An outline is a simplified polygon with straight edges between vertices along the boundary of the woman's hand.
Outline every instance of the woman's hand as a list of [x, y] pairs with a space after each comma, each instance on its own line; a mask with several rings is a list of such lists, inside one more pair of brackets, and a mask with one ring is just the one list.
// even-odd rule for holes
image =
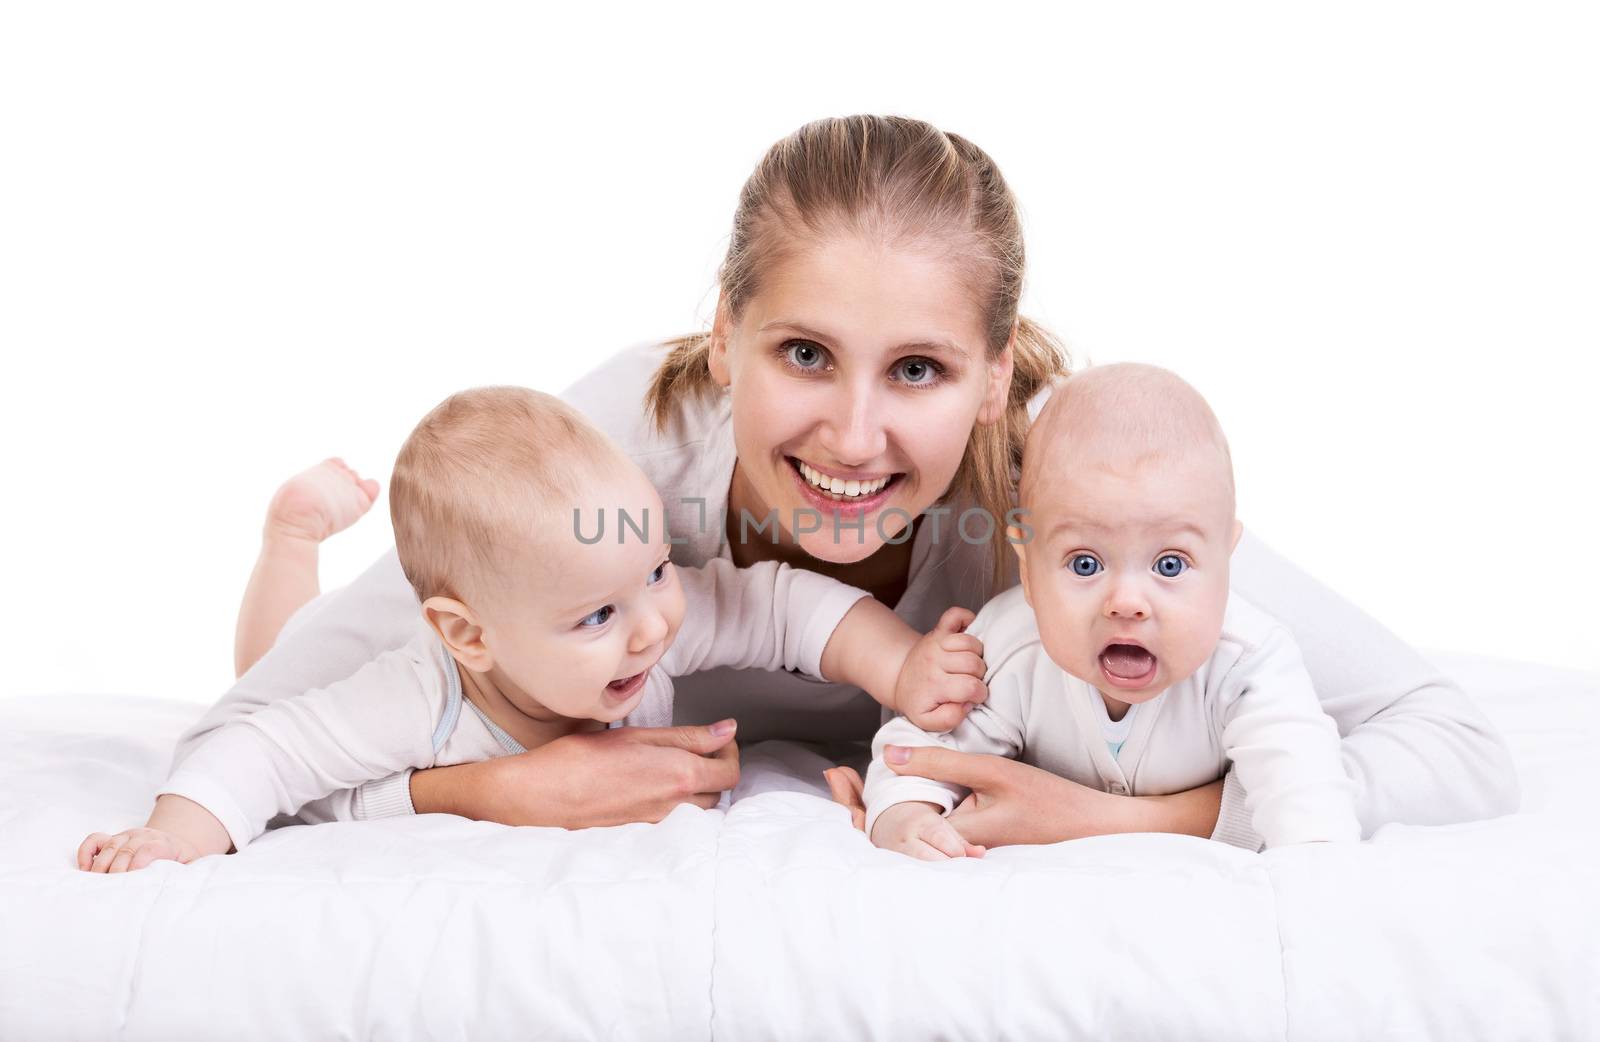
[[531, 825], [576, 828], [659, 821], [681, 802], [714, 808], [724, 790], [733, 788], [740, 779], [734, 720], [712, 725], [662, 728], [620, 728], [569, 735], [523, 753], [476, 763], [415, 771], [411, 779], [412, 802], [418, 813], [443, 812], [515, 826]]
[[[1221, 802], [1222, 781], [1168, 796], [1132, 797], [1114, 795], [1084, 786], [1029, 765], [1002, 757], [960, 752], [940, 747], [894, 747], [908, 755], [903, 763], [884, 762], [898, 774], [920, 776], [972, 789], [947, 820], [970, 843], [988, 847], [1018, 844], [1040, 844], [1121, 832], [1167, 832], [1209, 837], [1214, 829]], [[861, 779], [852, 768], [838, 767], [825, 772], [833, 799], [850, 809], [855, 827], [862, 828], [865, 818]]]

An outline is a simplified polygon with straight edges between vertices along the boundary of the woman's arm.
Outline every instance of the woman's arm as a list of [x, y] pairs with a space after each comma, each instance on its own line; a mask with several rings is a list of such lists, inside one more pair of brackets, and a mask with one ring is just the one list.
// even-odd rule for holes
[[475, 763], [417, 771], [410, 776], [410, 798], [417, 813], [447, 813], [511, 825], [575, 828], [659, 821], [682, 802], [708, 809], [718, 804], [722, 792], [738, 785], [739, 762], [733, 721], [723, 721], [708, 727], [620, 728], [570, 735], [520, 754]]
[[[1521, 794], [1505, 743], [1461, 689], [1381, 625], [1271, 551], [1247, 531], [1233, 557], [1233, 590], [1287, 626], [1298, 642], [1322, 707], [1339, 727], [1341, 762], [1356, 788], [1356, 809], [1365, 836], [1388, 822], [1443, 824], [1481, 819], [1515, 811]], [[1233, 771], [1222, 780], [1185, 792], [1155, 797], [1116, 796], [1084, 787], [1018, 762], [939, 749], [917, 749], [906, 764], [889, 764], [894, 770], [962, 785], [974, 791], [952, 814], [953, 823], [969, 841], [991, 847], [1013, 843], [1043, 843], [1116, 832], [1153, 831], [1202, 836], [1257, 850], [1262, 842], [1251, 826], [1244, 787]], [[846, 767], [829, 773], [835, 798], [857, 812], [860, 783]]]
[[[986, 847], [1021, 844], [1046, 844], [1090, 836], [1127, 832], [1164, 832], [1210, 838], [1216, 823], [1224, 783], [1220, 781], [1172, 795], [1141, 797], [1115, 795], [1091, 788], [1006, 757], [965, 752], [939, 747], [904, 748], [902, 761], [886, 756], [884, 763], [897, 774], [923, 777], [968, 788], [972, 792], [951, 812], [949, 821], [968, 842]], [[836, 767], [824, 773], [834, 800], [849, 809], [854, 827], [865, 830], [866, 810], [862, 780], [852, 767]]]
[[[1339, 726], [1343, 767], [1356, 786], [1356, 810], [1366, 836], [1387, 822], [1428, 825], [1478, 820], [1516, 811], [1521, 791], [1507, 747], [1483, 714], [1455, 683], [1375, 620], [1291, 564], [1246, 531], [1233, 557], [1232, 590], [1284, 624], [1296, 639], [1323, 709]], [[1216, 832], [1238, 833], [1246, 820], [1242, 787], [1230, 772]]]
[[[738, 782], [738, 759], [731, 729], [719, 736], [706, 727], [650, 729], [618, 728], [599, 735], [575, 735], [523, 754], [480, 763], [402, 773], [315, 801], [300, 813], [311, 820], [345, 820], [411, 813], [444, 812], [507, 824], [595, 825], [658, 820], [681, 801], [714, 806], [717, 794]], [[341, 681], [414, 635], [420, 608], [392, 550], [348, 586], [328, 592], [306, 607], [276, 643], [180, 740], [173, 762], [176, 770], [207, 735], [272, 703]]]

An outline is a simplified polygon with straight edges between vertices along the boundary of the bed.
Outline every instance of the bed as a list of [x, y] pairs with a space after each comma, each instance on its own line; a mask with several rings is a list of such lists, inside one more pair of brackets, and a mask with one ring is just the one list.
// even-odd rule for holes
[[747, 749], [738, 799], [714, 811], [682, 806], [660, 824], [588, 830], [516, 829], [441, 816], [277, 829], [240, 854], [109, 877], [76, 872], [72, 852], [89, 831], [141, 821], [177, 734], [201, 712], [195, 704], [82, 694], [0, 699], [0, 1039], [609, 1039], [1397, 1039], [1600, 1039], [1600, 676], [1475, 657], [1437, 656], [1503, 728], [1521, 771], [1525, 806], [1516, 816], [1443, 828], [1387, 827], [1361, 846], [1290, 848], [1259, 855], [1196, 839], [1145, 834], [993, 850], [985, 860], [928, 865], [874, 849], [822, 795], [819, 758], [803, 746], [772, 742]]

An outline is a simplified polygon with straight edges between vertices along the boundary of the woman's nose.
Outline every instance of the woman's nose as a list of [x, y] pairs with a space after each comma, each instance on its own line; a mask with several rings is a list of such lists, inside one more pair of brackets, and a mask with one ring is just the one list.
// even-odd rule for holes
[[839, 465], [852, 467], [864, 465], [882, 455], [887, 445], [886, 416], [872, 388], [858, 387], [845, 389], [820, 431], [822, 445]]

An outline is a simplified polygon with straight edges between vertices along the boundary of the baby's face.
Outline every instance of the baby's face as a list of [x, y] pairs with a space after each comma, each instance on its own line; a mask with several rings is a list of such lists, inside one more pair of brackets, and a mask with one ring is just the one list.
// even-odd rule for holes
[[1055, 664], [1116, 700], [1130, 704], [1144, 702], [1191, 675], [1216, 650], [1229, 590], [1229, 559], [1239, 534], [1223, 469], [1191, 458], [1147, 463], [1121, 470], [1098, 464], [1069, 466], [1043, 480], [1028, 515], [1034, 541], [1018, 549], [1026, 598], [1036, 614], [1044, 647]]
[[[549, 512], [551, 531], [538, 533], [523, 555], [516, 593], [504, 597], [484, 623], [484, 640], [508, 686], [506, 694], [523, 713], [539, 719], [554, 713], [562, 717], [610, 722], [624, 718], [642, 699], [645, 678], [675, 639], [685, 614], [684, 593], [668, 557], [663, 508], [658, 494], [638, 468], [629, 466], [615, 474], [596, 474], [580, 501]], [[587, 546], [574, 534], [572, 509], [580, 510], [583, 537], [594, 538], [598, 511], [604, 515], [604, 537]], [[618, 509], [647, 531], [643, 538], [629, 527], [618, 543]]]

